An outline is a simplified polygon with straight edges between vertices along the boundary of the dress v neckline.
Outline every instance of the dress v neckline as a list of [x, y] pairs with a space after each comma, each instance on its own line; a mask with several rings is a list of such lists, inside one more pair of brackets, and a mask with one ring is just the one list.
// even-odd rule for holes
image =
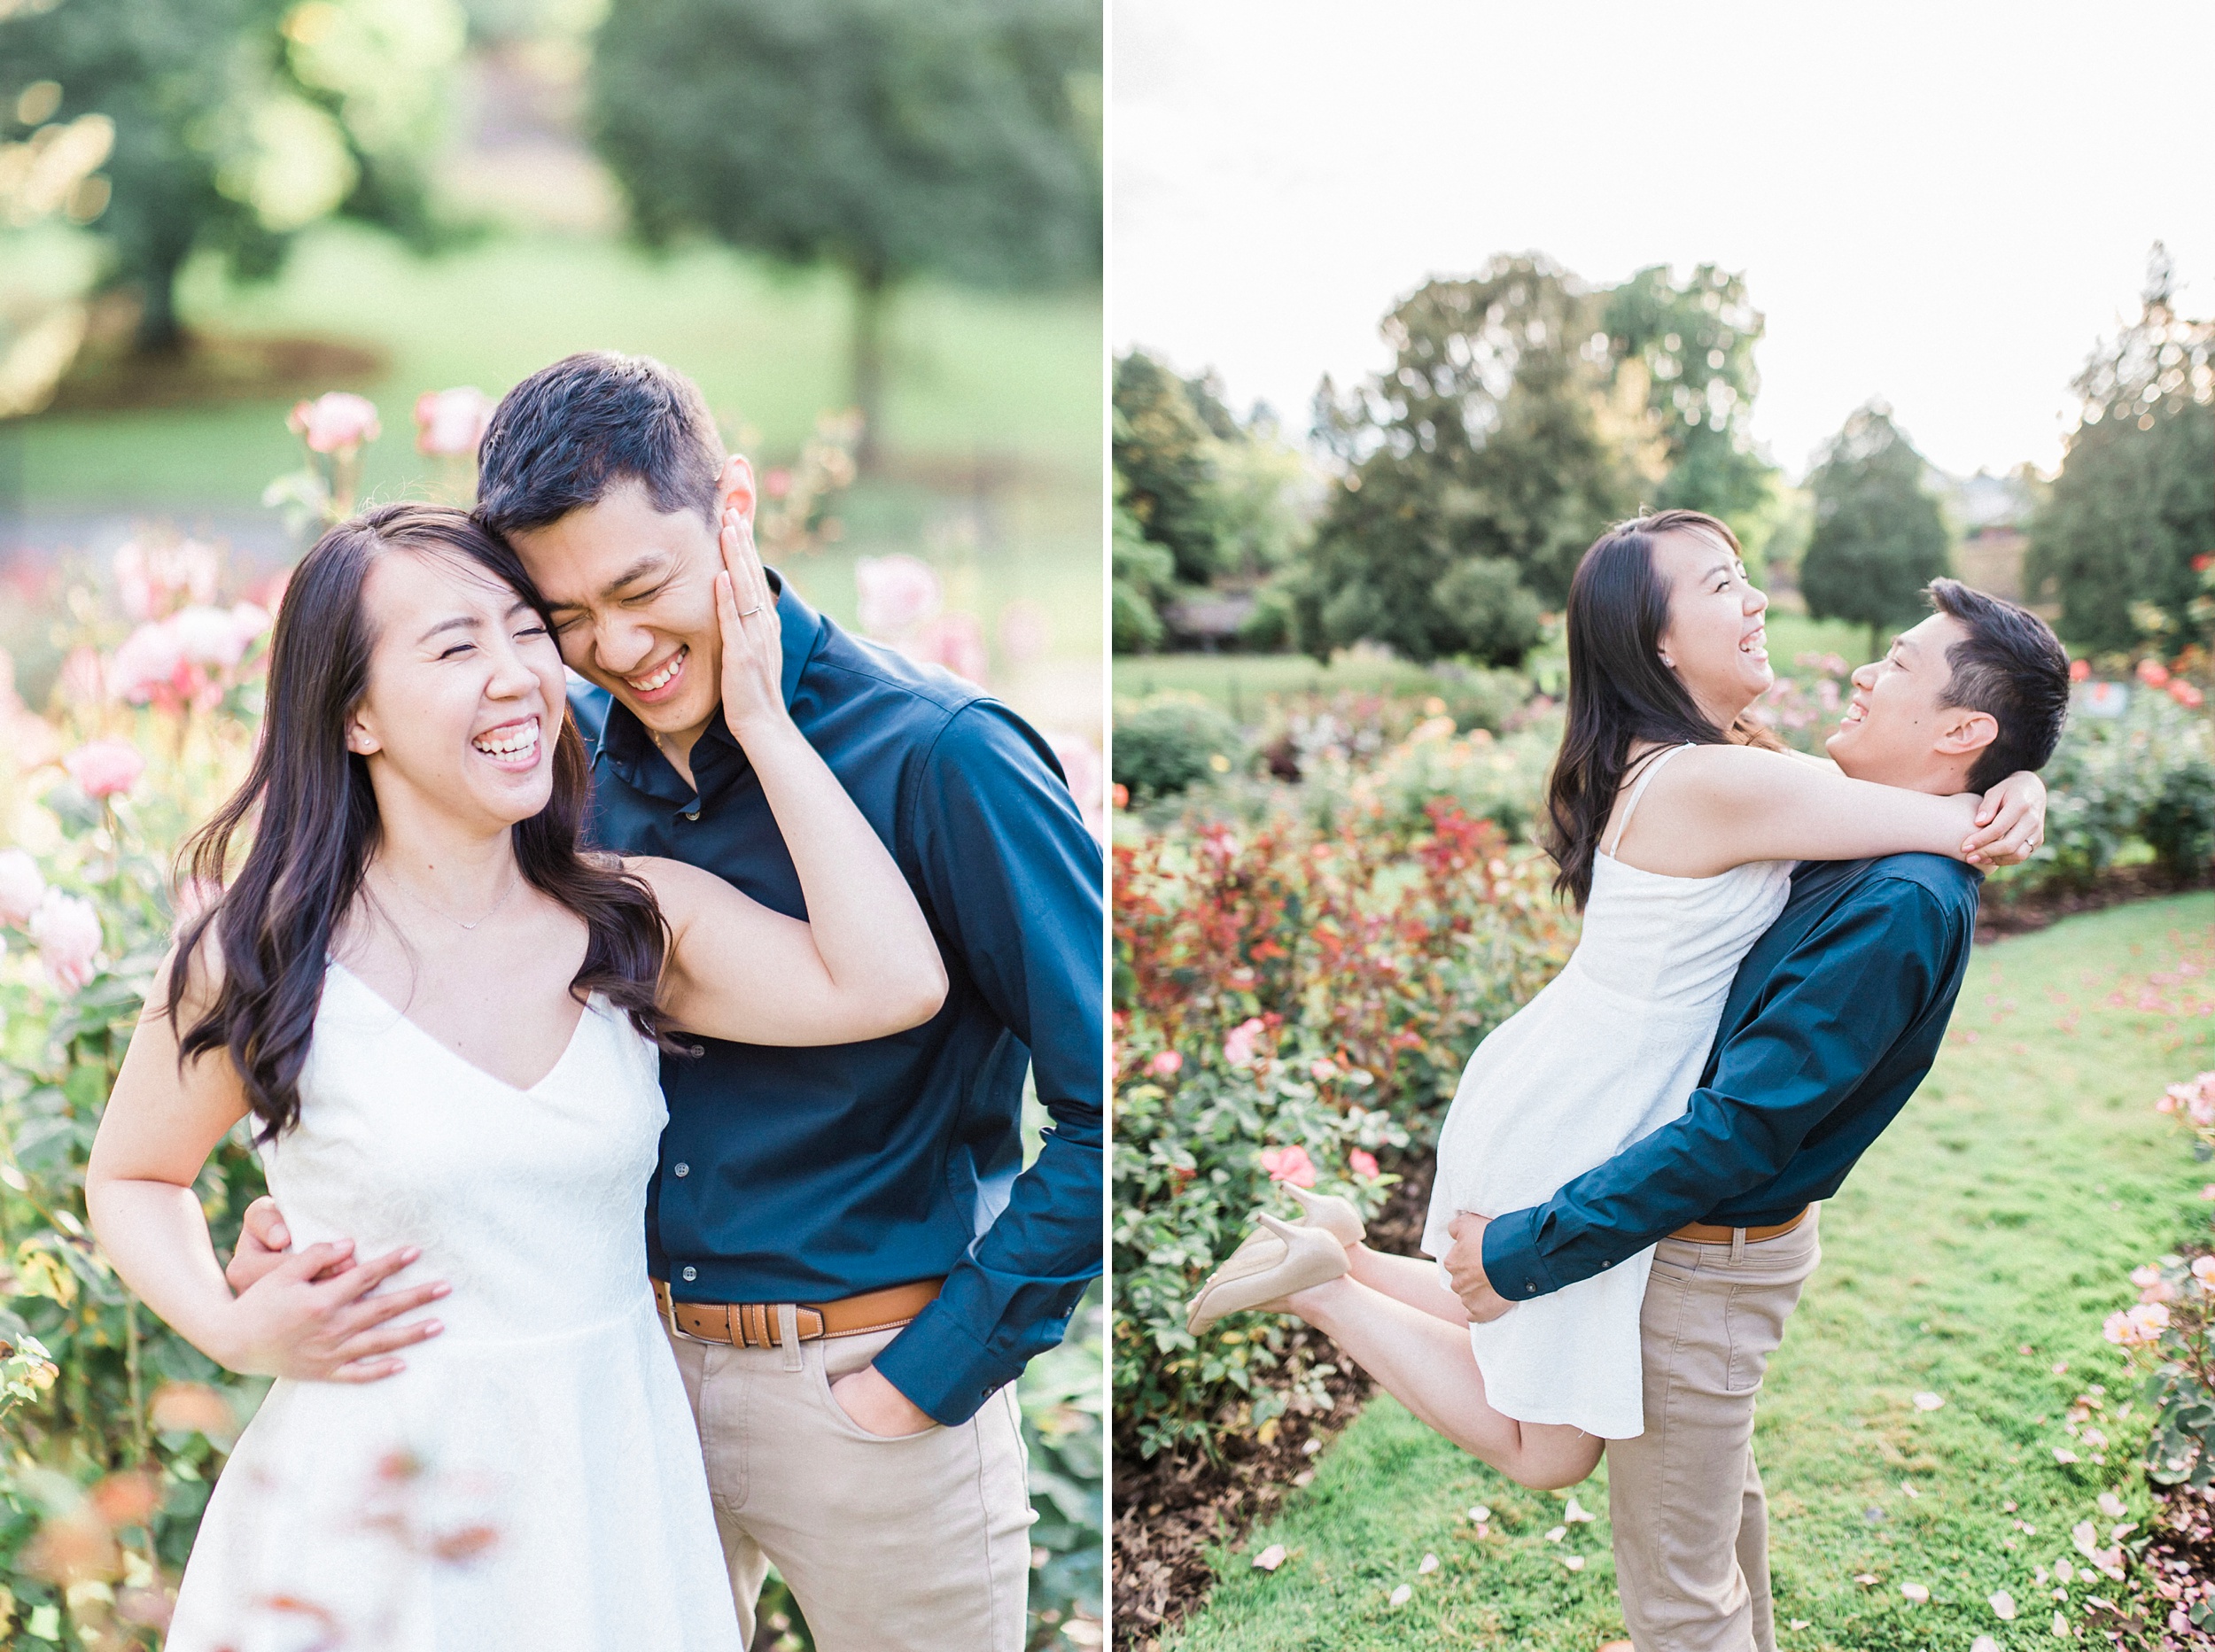
[[453, 1049], [391, 1003], [367, 982], [334, 958], [328, 961], [327, 971], [342, 974], [418, 1037], [447, 1056], [449, 1059], [487, 1082], [515, 1095], [531, 1097], [541, 1090], [563, 1069], [582, 1036], [582, 1030], [594, 1013], [592, 1004], [587, 1000], [554, 1064], [538, 1079], [527, 1086], [518, 1086], [491, 1073]]

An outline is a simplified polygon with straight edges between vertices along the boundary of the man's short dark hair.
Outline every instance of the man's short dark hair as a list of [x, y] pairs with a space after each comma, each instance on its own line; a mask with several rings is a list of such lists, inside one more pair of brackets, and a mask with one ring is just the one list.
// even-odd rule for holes
[[2065, 721], [2070, 698], [2069, 660], [2065, 650], [2048, 624], [2020, 606], [1946, 578], [1931, 581], [1927, 592], [1935, 609], [1961, 624], [1969, 634], [1947, 650], [1951, 676], [1942, 695], [1943, 703], [1989, 714], [2000, 726], [1997, 738], [1982, 751], [1966, 779], [1969, 790], [1982, 792], [2017, 771], [2039, 771], [2051, 756]]
[[717, 520], [717, 483], [726, 453], [700, 389], [690, 379], [649, 357], [591, 351], [572, 354], [528, 376], [501, 398], [480, 446], [477, 520], [495, 535], [542, 527], [599, 501], [610, 487], [626, 480], [641, 484], [659, 511], [696, 510], [713, 527]]

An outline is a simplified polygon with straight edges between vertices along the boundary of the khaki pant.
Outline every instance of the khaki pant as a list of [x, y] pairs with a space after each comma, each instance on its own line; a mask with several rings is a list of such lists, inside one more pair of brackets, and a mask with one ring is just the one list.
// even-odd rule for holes
[[1805, 1284], [1821, 1260], [1816, 1212], [1789, 1233], [1757, 1243], [1707, 1244], [1665, 1238], [1658, 1246], [1642, 1310], [1644, 1425], [1641, 1437], [1608, 1442], [1610, 1509], [1619, 1587], [1631, 1640], [1637, 1652], [1775, 1652], [1768, 1558], [1767, 1502], [1751, 1446], [1755, 1402], [1767, 1366]]
[[968, 1423], [896, 1438], [873, 1436], [854, 1423], [831, 1397], [829, 1383], [867, 1365], [898, 1332], [889, 1331], [753, 1350], [670, 1337], [700, 1431], [711, 1496], [746, 1640], [753, 1642], [758, 1597], [772, 1562], [793, 1591], [820, 1652], [1019, 1652], [1025, 1640], [1030, 1524], [1026, 1454], [1014, 1385], [998, 1391]]

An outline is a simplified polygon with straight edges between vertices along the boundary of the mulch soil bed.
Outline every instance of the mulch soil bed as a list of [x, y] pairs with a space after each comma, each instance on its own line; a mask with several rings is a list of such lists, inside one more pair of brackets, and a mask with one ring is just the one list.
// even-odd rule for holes
[[[1113, 1620], [1115, 1645], [1128, 1652], [1146, 1652], [1160, 1633], [1203, 1601], [1214, 1577], [1204, 1557], [1207, 1547], [1240, 1535], [1292, 1490], [1310, 1481], [1315, 1454], [1354, 1419], [1376, 1388], [1367, 1376], [1337, 1357], [1325, 1338], [1302, 1327], [1293, 1332], [1293, 1346], [1310, 1351], [1310, 1359], [1340, 1365], [1337, 1373], [1325, 1381], [1333, 1404], [1327, 1413], [1285, 1415], [1272, 1440], [1264, 1446], [1249, 1434], [1223, 1441], [1217, 1459], [1196, 1448], [1162, 1453], [1150, 1461], [1118, 1457], [1113, 1469]], [[1411, 1254], [1418, 1251], [1429, 1198], [1434, 1158], [1427, 1152], [1387, 1166], [1402, 1176], [1380, 1215], [1367, 1223], [1372, 1242], [1382, 1249]]]
[[2135, 900], [2153, 898], [2215, 887], [2215, 878], [2206, 875], [2179, 882], [2151, 864], [2110, 869], [2093, 886], [2079, 888], [2050, 887], [2017, 896], [1992, 893], [1992, 885], [1979, 905], [1976, 942], [1985, 942], [2045, 928], [2063, 917], [2098, 911]]
[[[1219, 1457], [1196, 1448], [1163, 1453], [1150, 1461], [1118, 1456], [1113, 1471], [1113, 1617], [1115, 1643], [1121, 1652], [1148, 1652], [1160, 1634], [1203, 1601], [1214, 1578], [1204, 1554], [1210, 1546], [1235, 1540], [1294, 1489], [1310, 1481], [1313, 1455], [1354, 1419], [1375, 1387], [1366, 1375], [1342, 1363], [1325, 1384], [1333, 1404], [1327, 1413], [1286, 1415], [1267, 1446], [1248, 1435], [1221, 1441]], [[2159, 1494], [2162, 1516], [2146, 1555], [2147, 1583], [2174, 1614], [2165, 1625], [2125, 1610], [2115, 1620], [2127, 1641], [2172, 1652], [2215, 1652], [2215, 1634], [2190, 1625], [2194, 1606], [2215, 1602], [2215, 1504], [2199, 1494], [2180, 1491]], [[1981, 904], [1976, 940], [1981, 942], [2043, 928], [2064, 917], [2193, 888], [2215, 887], [2215, 877], [2180, 886], [2150, 865], [2115, 869], [2089, 888], [2054, 889]], [[1426, 1152], [1390, 1166], [1403, 1177], [1370, 1230], [1379, 1247], [1410, 1254], [1418, 1250], [1428, 1200], [1434, 1160]], [[1315, 1358], [1336, 1363], [1316, 1332], [1294, 1330], [1294, 1346], [1317, 1345]]]

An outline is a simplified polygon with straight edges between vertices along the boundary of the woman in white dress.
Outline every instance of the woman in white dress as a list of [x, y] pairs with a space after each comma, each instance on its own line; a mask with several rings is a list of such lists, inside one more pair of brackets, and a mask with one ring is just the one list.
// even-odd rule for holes
[[[1580, 944], [1559, 975], [1476, 1049], [1442, 1129], [1424, 1251], [1442, 1259], [1457, 1213], [1497, 1214], [1534, 1205], [1683, 1112], [1701, 1071], [1738, 964], [1785, 905], [1794, 863], [1922, 850], [1986, 865], [2019, 859], [2040, 837], [2045, 792], [2034, 775], [2015, 774], [1989, 794], [1943, 797], [1848, 779], [1828, 762], [1786, 751], [1745, 715], [1773, 679], [1764, 645], [1765, 596], [1750, 585], [1729, 527], [1698, 512], [1667, 511], [1611, 529], [1582, 559], [1566, 608], [1570, 718], [1549, 796], [1558, 888], [1584, 909]], [[1325, 1332], [1426, 1423], [1523, 1484], [1558, 1489], [1589, 1474], [1607, 1439], [1643, 1430], [1639, 1318], [1652, 1251], [1475, 1324], [1436, 1264], [1370, 1250], [1350, 1203], [1292, 1190], [1309, 1213], [1296, 1227], [1270, 1214], [1194, 1299], [1188, 1323], [1196, 1331], [1229, 1311], [1266, 1305], [1296, 1313]]]
[[[884, 846], [785, 711], [776, 610], [742, 522], [727, 516], [716, 595], [723, 641], [722, 711], [775, 812], [804, 891], [808, 921], [777, 915], [707, 873], [668, 860], [591, 856], [579, 845], [590, 781], [549, 623], [503, 549], [456, 509], [402, 504], [330, 530], [295, 571], [273, 638], [263, 741], [246, 783], [188, 851], [197, 878], [222, 880], [234, 837], [253, 841], [214, 906], [186, 924], [133, 1040], [90, 1155], [87, 1201], [102, 1245], [131, 1289], [197, 1346], [228, 1369], [279, 1378], [228, 1462], [204, 1516], [168, 1635], [170, 1652], [258, 1652], [337, 1644], [417, 1652], [633, 1646], [741, 1652], [739, 1630], [689, 1407], [653, 1303], [643, 1252], [643, 1203], [665, 1119], [657, 1060], [690, 1034], [776, 1045], [882, 1037], [929, 1019], [946, 983], [929, 927]], [[192, 1185], [210, 1151], [247, 1121], [298, 1242], [294, 1257], [236, 1297], [227, 1285]], [[439, 1297], [440, 1319], [399, 1320]]]

